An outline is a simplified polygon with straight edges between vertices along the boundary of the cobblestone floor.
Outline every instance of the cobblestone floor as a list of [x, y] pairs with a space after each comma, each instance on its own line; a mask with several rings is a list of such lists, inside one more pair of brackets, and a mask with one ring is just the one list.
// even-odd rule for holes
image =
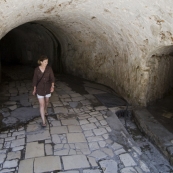
[[[97, 89], [90, 89], [84, 95], [73, 90], [67, 82], [56, 79], [56, 88], [51, 98], [49, 109], [49, 115], [47, 118], [47, 127], [43, 129], [40, 125], [41, 119], [39, 115], [37, 99], [31, 95], [31, 80], [18, 79], [13, 81], [6, 82], [1, 85], [0, 96], [1, 107], [0, 110], [2, 125], [0, 136], [0, 173], [41, 173], [45, 172], [60, 173], [150, 173], [171, 173], [173, 169], [153, 145], [148, 142], [142, 135], [136, 135], [139, 140], [135, 140], [135, 135], [130, 135], [123, 125], [123, 119], [119, 120], [115, 114], [115, 110], [123, 109], [123, 107], [118, 107], [108, 108], [100, 104], [92, 94], [104, 91]], [[128, 124], [132, 131], [137, 128], [131, 121]], [[15, 75], [11, 72], [14, 80]], [[149, 147], [143, 147], [144, 145]]]

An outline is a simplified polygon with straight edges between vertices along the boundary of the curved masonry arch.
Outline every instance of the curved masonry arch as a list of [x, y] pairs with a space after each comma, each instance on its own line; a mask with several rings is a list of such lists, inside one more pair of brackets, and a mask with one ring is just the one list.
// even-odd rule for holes
[[24, 0], [20, 2], [16, 0], [5, 0], [0, 2], [0, 38], [4, 37], [11, 30], [23, 24], [30, 22], [38, 23], [50, 30], [59, 41], [61, 46], [61, 56], [63, 65], [66, 72], [108, 85], [118, 92], [133, 104], [146, 105], [148, 101], [155, 100], [157, 96], [152, 94], [153, 82], [151, 77], [154, 64], [150, 63], [152, 53], [160, 47], [164, 49], [168, 46], [173, 45], [173, 19], [173, 11], [171, 7], [172, 1], [170, 0], [165, 1], [163, 0], [158, 1], [144, 0], [137, 2], [134, 0], [125, 1], [103, 0], [88, 1], [84, 0], [36, 0]]

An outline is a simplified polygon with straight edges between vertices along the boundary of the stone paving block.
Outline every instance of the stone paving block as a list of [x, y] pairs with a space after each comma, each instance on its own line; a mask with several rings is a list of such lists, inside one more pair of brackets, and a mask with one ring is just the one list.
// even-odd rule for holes
[[73, 93], [75, 94], [70, 94], [71, 97], [81, 97], [82, 95], [78, 93]]
[[132, 167], [129, 167], [121, 169], [121, 171], [119, 172], [124, 173], [139, 173]]
[[63, 156], [62, 159], [64, 167], [64, 170], [76, 169], [85, 168], [89, 168], [90, 166], [86, 157], [87, 156], [81, 155], [75, 155], [71, 156]]
[[39, 144], [38, 142], [30, 142], [32, 143], [27, 143], [26, 147], [25, 158], [32, 158], [37, 157], [44, 156], [44, 144], [43, 143]]
[[92, 151], [95, 150], [99, 149], [99, 146], [97, 142], [91, 142], [90, 141], [89, 146]]
[[52, 127], [50, 128], [52, 136], [54, 134], [63, 134], [68, 133], [68, 130], [66, 126], [61, 126], [57, 127]]
[[9, 137], [4, 139], [6, 140], [4, 141], [10, 141], [15, 140], [15, 137]]
[[62, 125], [79, 125], [79, 122], [75, 119], [63, 119], [65, 120], [61, 120]]
[[75, 126], [69, 125], [71, 126], [68, 126], [69, 133], [77, 132], [81, 133], [79, 132], [82, 132], [82, 130], [80, 126]]
[[80, 125], [89, 124], [89, 121], [87, 120], [81, 120], [79, 121]]
[[111, 147], [115, 150], [117, 150], [123, 148], [123, 146], [115, 142], [114, 143]]
[[115, 154], [118, 155], [119, 155], [126, 152], [123, 148], [120, 149], [115, 151]]
[[55, 134], [56, 135], [52, 135], [52, 141], [54, 144], [61, 143], [61, 139], [59, 135]]
[[33, 165], [34, 159], [28, 159], [24, 160], [21, 160], [19, 165], [19, 169], [18, 173], [33, 173]]
[[62, 168], [61, 169], [61, 164], [60, 157], [58, 156], [47, 156], [45, 157], [35, 158], [34, 167], [34, 172], [37, 173], [45, 172], [49, 172], [57, 170], [61, 170]]
[[69, 154], [70, 155], [76, 155], [76, 151], [74, 149], [70, 149]]
[[87, 156], [88, 159], [92, 167], [98, 167], [98, 163], [97, 165], [95, 158]]
[[104, 141], [98, 141], [100, 147], [105, 147], [106, 146], [106, 142]]
[[0, 138], [6, 138], [7, 136], [7, 134], [0, 134]]
[[97, 128], [99, 129], [94, 129], [93, 131], [95, 135], [102, 135], [108, 132], [104, 129], [106, 128]]
[[101, 119], [100, 124], [104, 126], [108, 124], [107, 123], [106, 120], [102, 120]]
[[45, 151], [46, 155], [53, 155], [53, 151], [52, 146], [51, 144], [45, 144]]
[[23, 130], [24, 131], [13, 132], [12, 136], [25, 135], [25, 131]]
[[88, 118], [89, 122], [91, 123], [98, 122], [98, 120], [97, 119], [92, 117], [93, 118]]
[[79, 97], [74, 97], [73, 96], [72, 101], [82, 101], [86, 99], [85, 97], [81, 96]]
[[11, 168], [19, 166], [18, 165], [18, 159], [16, 159], [9, 161], [5, 161], [3, 164], [3, 168]]
[[64, 149], [60, 150], [54, 151], [54, 155], [63, 156], [70, 154], [69, 153], [69, 149]]
[[7, 107], [12, 111], [16, 109], [17, 109], [17, 105], [15, 105]]
[[88, 144], [86, 143], [75, 143], [75, 145], [76, 149], [80, 149], [78, 150], [84, 149], [88, 149]]
[[18, 146], [20, 147], [15, 147], [11, 150], [14, 151], [18, 151], [23, 149], [25, 147], [23, 146]]
[[12, 168], [13, 169], [4, 169], [0, 171], [0, 173], [14, 173], [12, 172], [16, 170]]
[[61, 150], [63, 148], [64, 144], [57, 144], [55, 145], [54, 146], [54, 151], [59, 150]]
[[67, 114], [68, 113], [68, 109], [64, 107], [56, 107], [55, 106], [54, 111], [55, 114], [60, 113]]
[[95, 124], [93, 123], [89, 123], [91, 124], [86, 124], [81, 126], [83, 130], [89, 130], [96, 129], [97, 128]]
[[120, 159], [123, 163], [125, 167], [130, 166], [136, 166], [137, 165], [131, 156], [127, 153], [119, 155]]
[[102, 136], [94, 136], [92, 137], [88, 137], [87, 140], [89, 142], [102, 141], [103, 140]]
[[102, 135], [104, 139], [108, 139], [109, 138], [109, 134], [105, 133], [107, 134]]
[[85, 135], [84, 137], [83, 133], [67, 133], [67, 137], [68, 143], [75, 143], [86, 142]]
[[117, 164], [118, 163], [113, 160], [105, 160], [100, 162], [99, 162], [104, 173], [117, 173], [118, 171]]
[[144, 162], [140, 160], [139, 163], [139, 164], [141, 168], [144, 172], [150, 172], [149, 168], [147, 166]]
[[0, 139], [0, 143], [3, 144], [4, 143], [4, 139]]
[[83, 105], [91, 105], [92, 103], [88, 100], [84, 100], [80, 101]]
[[103, 110], [107, 110], [107, 107], [103, 106], [102, 106], [95, 107], [95, 110], [98, 111]]
[[83, 170], [83, 173], [100, 173], [100, 170], [96, 169], [97, 170], [86, 169], [88, 170]]
[[10, 148], [11, 142], [11, 141], [7, 142], [4, 142], [4, 144], [3, 148]]
[[60, 121], [52, 121], [51, 124], [55, 127], [61, 126], [61, 125]]
[[106, 158], [108, 156], [106, 154], [99, 150], [95, 150], [97, 151], [93, 151], [90, 155], [92, 157], [96, 158], [96, 160], [98, 160]]
[[7, 156], [7, 159], [6, 160], [19, 159], [21, 158], [21, 151], [18, 151], [14, 152], [9, 152]]
[[39, 124], [35, 123], [36, 124], [31, 124], [27, 125], [27, 130], [26, 131], [28, 132], [32, 132], [37, 131], [41, 129], [41, 126]]
[[79, 171], [66, 171], [64, 172], [58, 172], [61, 173], [79, 173]]
[[50, 134], [48, 130], [41, 130], [32, 134], [28, 134], [27, 137], [27, 142], [31, 142], [41, 140], [49, 139], [50, 138]]
[[25, 144], [25, 139], [23, 138], [21, 139], [13, 140], [11, 144], [12, 149], [14, 147], [21, 146]]
[[84, 135], [87, 137], [89, 137], [94, 136], [93, 132], [90, 130], [86, 131], [84, 131]]
[[114, 157], [114, 155], [113, 151], [109, 148], [102, 148], [101, 150], [105, 153], [111, 157]]
[[0, 153], [0, 163], [1, 165], [4, 161], [6, 157], [6, 154], [2, 153]]

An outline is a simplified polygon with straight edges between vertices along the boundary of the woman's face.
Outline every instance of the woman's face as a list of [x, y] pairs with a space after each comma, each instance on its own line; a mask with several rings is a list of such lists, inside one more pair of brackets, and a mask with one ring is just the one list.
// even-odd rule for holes
[[48, 59], [44, 60], [41, 62], [41, 65], [46, 67], [48, 63]]

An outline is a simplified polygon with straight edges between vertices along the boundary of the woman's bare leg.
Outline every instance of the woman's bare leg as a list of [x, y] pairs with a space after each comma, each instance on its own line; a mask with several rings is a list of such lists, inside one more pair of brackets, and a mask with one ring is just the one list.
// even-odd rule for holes
[[44, 124], [46, 124], [45, 115], [45, 108], [44, 110], [45, 106], [45, 102], [44, 98], [38, 98], [39, 103], [40, 107], [40, 112], [43, 123]]
[[44, 111], [45, 109], [45, 114], [49, 115], [48, 114], [47, 109], [49, 102], [49, 97], [45, 97], [45, 107]]

